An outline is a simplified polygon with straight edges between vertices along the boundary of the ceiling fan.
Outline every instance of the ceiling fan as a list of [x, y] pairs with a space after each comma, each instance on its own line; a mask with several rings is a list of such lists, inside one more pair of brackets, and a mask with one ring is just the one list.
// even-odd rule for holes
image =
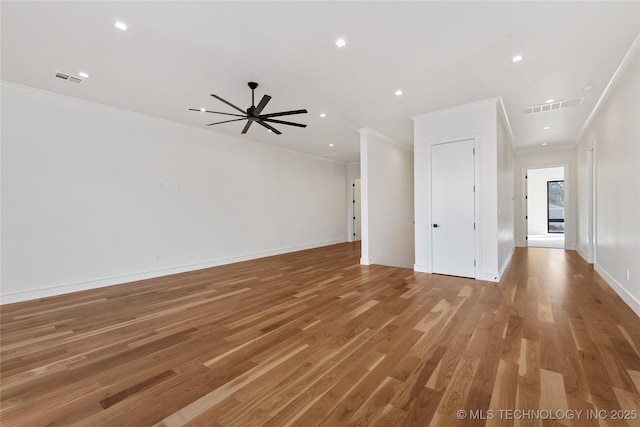
[[301, 127], [306, 127], [306, 124], [297, 123], [273, 119], [275, 117], [307, 113], [306, 109], [295, 110], [265, 114], [260, 114], [272, 97], [268, 95], [264, 95], [259, 104], [255, 107], [254, 92], [259, 83], [249, 81], [248, 85], [252, 92], [252, 105], [246, 111], [229, 102], [217, 95], [211, 93], [211, 96], [226, 104], [243, 114], [225, 113], [226, 112], [211, 111], [204, 109], [196, 109], [190, 108], [189, 111], [196, 111], [240, 117], [240, 118], [206, 124], [208, 126], [238, 121], [248, 120], [241, 133], [246, 134], [252, 123], [256, 123], [266, 128], [279, 136], [282, 133], [268, 123], [273, 123]]

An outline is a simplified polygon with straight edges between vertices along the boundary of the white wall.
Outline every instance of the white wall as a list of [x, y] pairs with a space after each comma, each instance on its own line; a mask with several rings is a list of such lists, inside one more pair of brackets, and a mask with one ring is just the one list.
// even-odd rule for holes
[[4, 303], [212, 266], [235, 261], [346, 241], [346, 166], [198, 128], [194, 128], [109, 107], [2, 82], [2, 295]]
[[[587, 212], [588, 206], [586, 162], [588, 150], [595, 144], [595, 186], [596, 194], [595, 237], [596, 253], [595, 268], [630, 306], [640, 315], [640, 107], [640, 41], [636, 40], [605, 94], [603, 101], [576, 147], [576, 155], [581, 171], [578, 177], [580, 193], [578, 210], [582, 212]], [[588, 216], [581, 214], [578, 229], [579, 243], [584, 248], [588, 243]]]
[[500, 220], [504, 241], [500, 246], [504, 254], [510, 252], [507, 247], [513, 247], [512, 239], [508, 235], [510, 222], [508, 209], [508, 182], [513, 180], [509, 173], [509, 153], [503, 140], [500, 153], [498, 153], [498, 136], [497, 109], [499, 97], [421, 115], [414, 117], [415, 221], [416, 262], [414, 266], [415, 271], [432, 272], [431, 247], [431, 210], [429, 193], [431, 188], [430, 157], [430, 148], [433, 144], [470, 139], [475, 139], [476, 155], [476, 221], [477, 225], [476, 242], [477, 266], [476, 279], [497, 281], [500, 277], [498, 230], [498, 185], [498, 161], [500, 157], [501, 184], [506, 185], [507, 191], [499, 204], [505, 208], [504, 222]]
[[413, 197], [413, 152], [370, 129], [361, 129], [360, 134], [362, 183], [361, 188], [362, 218], [362, 263], [386, 265], [411, 268], [414, 262]]
[[497, 128], [497, 158], [498, 224], [498, 257], [499, 275], [502, 275], [508, 264], [515, 249], [515, 227], [514, 172], [514, 159], [513, 140], [505, 111], [502, 102], [498, 101]]
[[515, 193], [515, 211], [516, 245], [520, 247], [527, 247], [526, 241], [527, 231], [525, 218], [526, 214], [524, 199], [526, 182], [524, 175], [527, 169], [561, 166], [565, 167], [565, 249], [575, 250], [576, 214], [576, 205], [575, 201], [576, 187], [575, 170], [576, 172], [575, 147], [567, 147], [553, 148], [541, 147], [540, 150], [516, 152], [515, 159], [515, 176], [516, 180]]
[[347, 240], [350, 242], [354, 241], [353, 212], [353, 181], [361, 177], [360, 167], [360, 163], [359, 162], [355, 163], [351, 163], [347, 164], [347, 201], [346, 199], [347, 207]]
[[552, 168], [529, 169], [527, 173], [528, 174], [527, 183], [527, 213], [528, 219], [527, 221], [528, 235], [544, 235], [548, 234], [548, 225], [547, 220], [548, 216], [547, 193], [547, 181], [564, 180], [564, 167], [554, 167]]

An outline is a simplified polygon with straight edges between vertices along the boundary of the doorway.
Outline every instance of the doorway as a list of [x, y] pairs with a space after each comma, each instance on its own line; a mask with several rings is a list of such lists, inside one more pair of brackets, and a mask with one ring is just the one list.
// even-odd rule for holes
[[545, 168], [528, 169], [526, 173], [527, 227], [527, 246], [532, 247], [559, 248], [563, 249], [565, 245], [565, 201], [566, 197], [565, 176], [565, 167], [549, 167]]
[[353, 241], [361, 241], [361, 179], [359, 178], [354, 180], [352, 185], [353, 193], [353, 198], [352, 196], [353, 204]]
[[474, 139], [431, 145], [431, 206], [432, 222], [431, 226], [432, 236], [432, 269], [434, 273], [465, 277], [475, 278], [476, 274], [475, 259], [475, 144]]

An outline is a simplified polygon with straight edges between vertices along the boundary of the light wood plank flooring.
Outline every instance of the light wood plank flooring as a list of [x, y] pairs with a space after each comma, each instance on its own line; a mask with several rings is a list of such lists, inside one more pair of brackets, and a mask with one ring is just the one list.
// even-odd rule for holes
[[[358, 265], [359, 245], [343, 244], [307, 251], [1, 307], [1, 425], [177, 426], [181, 425], [232, 426], [398, 425], [582, 426], [639, 425], [638, 420], [616, 420], [612, 417], [632, 418], [640, 408], [640, 320], [575, 252], [552, 249], [518, 249], [500, 284], [414, 272], [408, 269]], [[548, 419], [545, 413], [516, 412], [534, 409], [571, 412], [573, 419]]]

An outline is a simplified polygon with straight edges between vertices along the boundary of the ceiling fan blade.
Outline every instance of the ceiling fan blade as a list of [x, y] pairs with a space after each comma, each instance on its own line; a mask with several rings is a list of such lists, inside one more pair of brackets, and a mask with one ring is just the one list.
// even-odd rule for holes
[[235, 119], [225, 121], [217, 122], [205, 125], [208, 126], [220, 124], [232, 122], [246, 120], [246, 116], [245, 118]]
[[214, 111], [197, 109], [189, 108], [189, 111], [203, 112], [210, 113], [220, 114], [233, 116], [242, 117], [246, 117], [246, 114], [244, 115], [235, 114], [231, 113], [220, 112]]
[[295, 110], [282, 112], [265, 114], [266, 115], [261, 115], [260, 118], [265, 118], [276, 117], [280, 116], [291, 115], [307, 113], [308, 111], [305, 109], [301, 109], [299, 110]]
[[211, 96], [228, 105], [244, 114], [246, 114], [246, 111], [243, 110], [229, 102], [218, 96], [214, 94], [210, 94]]
[[301, 124], [292, 122], [277, 120], [269, 118], [264, 118], [263, 121], [268, 122], [276, 123], [281, 124], [294, 126], [301, 127], [305, 127], [308, 125], [304, 124]]
[[241, 133], [244, 134], [246, 134], [254, 120], [248, 120], [246, 125], [244, 127]]
[[281, 132], [269, 125], [265, 123], [261, 120], [255, 120], [256, 122], [257, 123], [264, 127], [279, 135], [281, 134]]
[[256, 108], [255, 113], [258, 116], [270, 100], [272, 98], [268, 95], [264, 95], [260, 102]]

